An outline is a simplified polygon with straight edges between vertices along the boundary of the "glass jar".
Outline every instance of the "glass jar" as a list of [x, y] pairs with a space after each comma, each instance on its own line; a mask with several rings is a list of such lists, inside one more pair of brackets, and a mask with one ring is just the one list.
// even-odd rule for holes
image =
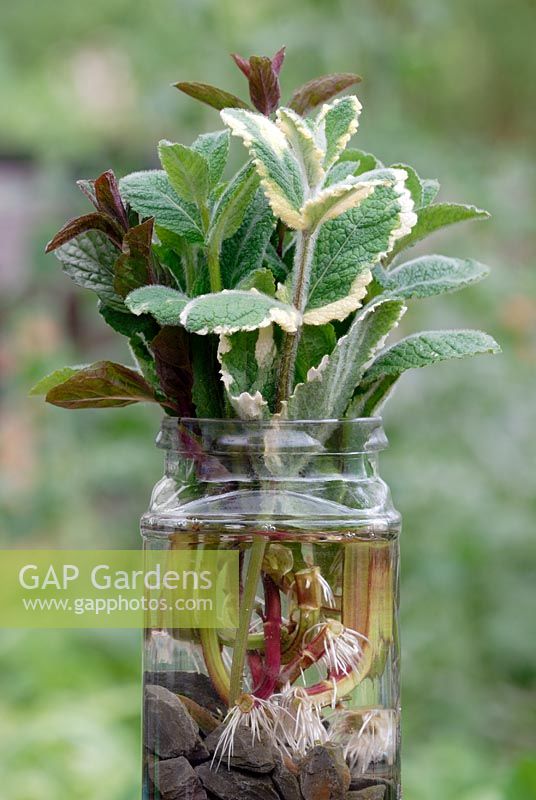
[[395, 800], [400, 797], [399, 762], [399, 687], [398, 580], [400, 516], [392, 506], [389, 489], [378, 473], [378, 456], [388, 446], [380, 419], [298, 421], [180, 420], [164, 419], [156, 444], [165, 451], [165, 476], [155, 485], [149, 510], [141, 520], [145, 551], [217, 551], [236, 556], [239, 609], [235, 628], [153, 627], [145, 631], [144, 662], [144, 800], [193, 799], [250, 800]]

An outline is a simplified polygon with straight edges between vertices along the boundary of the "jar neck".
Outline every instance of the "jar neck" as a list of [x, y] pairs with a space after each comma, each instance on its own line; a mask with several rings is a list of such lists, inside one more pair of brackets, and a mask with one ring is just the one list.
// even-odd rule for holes
[[186, 471], [206, 483], [272, 483], [300, 481], [364, 480], [378, 475], [378, 453], [388, 446], [380, 418], [370, 418], [350, 420], [266, 421], [171, 419], [164, 419], [157, 443], [166, 453], [166, 474], [171, 477]]

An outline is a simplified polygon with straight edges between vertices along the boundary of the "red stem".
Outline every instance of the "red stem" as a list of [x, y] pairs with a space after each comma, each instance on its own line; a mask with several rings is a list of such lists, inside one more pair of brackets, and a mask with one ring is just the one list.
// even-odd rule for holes
[[263, 575], [263, 582], [265, 598], [265, 619], [264, 623], [265, 645], [265, 656], [262, 679], [254, 694], [261, 699], [266, 699], [272, 695], [275, 689], [281, 666], [281, 627], [282, 623], [281, 610], [281, 600], [278, 588], [269, 575]]

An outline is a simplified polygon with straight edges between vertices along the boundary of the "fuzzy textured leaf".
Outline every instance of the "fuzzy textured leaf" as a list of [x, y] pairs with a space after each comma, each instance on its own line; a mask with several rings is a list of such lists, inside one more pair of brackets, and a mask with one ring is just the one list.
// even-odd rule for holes
[[435, 231], [456, 223], [476, 219], [486, 219], [490, 217], [489, 212], [470, 205], [447, 203], [441, 203], [423, 207], [417, 211], [417, 222], [409, 234], [398, 241], [391, 254], [391, 259], [403, 250], [419, 241]]
[[295, 370], [295, 377], [296, 383], [305, 382], [307, 378], [307, 373], [311, 367], [318, 367], [324, 356], [330, 354], [334, 348], [337, 340], [335, 330], [332, 324], [329, 323], [324, 325], [314, 326], [307, 325], [303, 327], [300, 338], [297, 352]]
[[262, 115], [241, 110], [227, 109], [221, 112], [222, 121], [231, 129], [232, 134], [242, 139], [252, 158], [261, 180], [261, 184], [275, 214], [291, 227], [300, 223], [299, 211], [304, 199], [303, 177], [299, 163], [283, 133], [275, 123]]
[[477, 330], [430, 331], [414, 334], [399, 341], [379, 355], [367, 371], [363, 380], [367, 382], [388, 375], [398, 375], [408, 369], [427, 366], [445, 360], [487, 353], [500, 353], [500, 348], [492, 337], [485, 333]]
[[135, 315], [150, 314], [161, 326], [169, 326], [178, 325], [181, 312], [189, 301], [188, 297], [182, 293], [169, 287], [158, 285], [152, 285], [139, 288], [126, 297], [125, 302], [128, 309]]
[[401, 301], [386, 299], [369, 305], [358, 314], [349, 329], [347, 334], [339, 339], [331, 355], [324, 357], [318, 367], [309, 370], [306, 383], [299, 384], [283, 407], [282, 416], [291, 419], [329, 419], [342, 417], [366, 369], [377, 350], [382, 347], [386, 337], [398, 323], [406, 308]]
[[357, 131], [360, 112], [362, 107], [357, 97], [350, 95], [336, 100], [332, 103], [324, 106], [320, 112], [315, 122], [316, 136], [325, 152], [324, 167], [327, 170], [336, 162], [351, 138]]
[[166, 140], [161, 140], [158, 146], [159, 155], [162, 166], [166, 173], [173, 188], [182, 199], [201, 207], [205, 204], [209, 193], [210, 185], [208, 162], [203, 155], [192, 148], [187, 147], [179, 143], [172, 143]]
[[324, 154], [315, 140], [314, 132], [304, 119], [289, 108], [280, 108], [277, 113], [277, 125], [290, 143], [303, 172], [303, 184], [313, 188], [322, 183], [325, 176], [323, 165]]
[[[405, 174], [401, 171], [381, 170], [381, 179], [372, 192], [360, 205], [323, 225], [318, 236], [312, 265], [308, 299], [304, 320], [306, 324], [320, 325], [335, 319], [341, 320], [359, 307], [372, 277], [371, 270], [392, 248], [398, 239], [408, 233], [415, 221], [412, 201], [404, 183]], [[378, 173], [372, 172], [361, 176], [366, 183]]]
[[361, 77], [353, 73], [337, 73], [323, 76], [312, 80], [308, 82], [295, 91], [289, 103], [289, 107], [302, 116], [306, 114], [311, 110], [326, 102], [336, 96], [340, 92], [361, 81]]
[[46, 396], [46, 401], [54, 405], [69, 409], [90, 408], [123, 407], [133, 403], [146, 401], [155, 402], [154, 392], [139, 372], [123, 365], [107, 361], [100, 361], [79, 370], [65, 381], [49, 390]]
[[439, 182], [435, 179], [422, 179], [422, 190], [423, 194], [422, 201], [422, 207], [429, 205], [434, 201], [440, 190], [440, 186]]
[[174, 86], [185, 94], [218, 110], [230, 108], [250, 109], [249, 105], [236, 96], [226, 91], [212, 85], [196, 82], [178, 82]]
[[209, 183], [211, 190], [215, 187], [221, 179], [227, 162], [230, 143], [230, 134], [228, 130], [217, 131], [217, 132], [202, 134], [191, 144], [191, 149], [198, 153], [206, 159], [208, 165], [209, 177]]
[[136, 172], [122, 178], [120, 182], [120, 189], [122, 194], [128, 201], [133, 209], [144, 217], [154, 217], [156, 223], [166, 229], [182, 236], [192, 243], [201, 243], [204, 239], [203, 229], [199, 212], [195, 205], [184, 201], [174, 190], [165, 171], [161, 170]]
[[99, 306], [99, 311], [106, 323], [116, 331], [130, 339], [135, 335], [140, 334], [148, 341], [156, 336], [159, 330], [159, 326], [153, 317], [148, 314], [135, 315], [131, 313], [123, 313], [101, 303]]
[[303, 225], [308, 231], [314, 231], [327, 222], [340, 216], [351, 209], [356, 207], [374, 192], [375, 186], [374, 182], [368, 183], [351, 177], [342, 182], [328, 187], [322, 190], [304, 204], [302, 211]]
[[436, 255], [421, 257], [405, 263], [388, 271], [378, 266], [374, 271], [374, 277], [383, 290], [382, 295], [389, 295], [407, 299], [414, 298], [422, 298], [457, 291], [486, 277], [489, 273], [489, 268], [472, 259], [460, 259]]
[[346, 148], [339, 157], [339, 162], [350, 161], [356, 161], [360, 164], [358, 170], [355, 174], [357, 175], [370, 171], [383, 168], [384, 164], [374, 155], [368, 152], [359, 149], [351, 148]]
[[152, 239], [154, 222], [152, 218], [126, 231], [123, 241], [123, 254], [116, 260], [115, 268], [114, 289], [121, 297], [125, 297], [133, 290], [148, 283], [151, 275], [153, 258], [152, 253]]
[[209, 333], [228, 334], [242, 330], [249, 331], [276, 323], [287, 332], [295, 332], [301, 321], [299, 312], [292, 306], [278, 301], [273, 298], [255, 291], [223, 290], [222, 292], [202, 295], [190, 301], [183, 310], [180, 317], [181, 324], [189, 331], [202, 335]]
[[236, 413], [242, 418], [263, 418], [269, 410], [268, 401], [272, 401], [275, 395], [275, 369], [277, 352], [273, 334], [273, 325], [258, 330], [249, 332], [241, 331], [228, 336], [221, 336], [218, 357], [221, 367], [220, 373], [228, 398]]
[[406, 185], [412, 197], [416, 209], [419, 208], [423, 205], [423, 190], [422, 181], [415, 169], [407, 164], [401, 163], [396, 163], [391, 166], [392, 169], [402, 169], [407, 173]]
[[237, 285], [236, 288], [245, 291], [255, 289], [259, 292], [273, 297], [275, 296], [276, 286], [273, 273], [268, 268], [260, 268], [248, 273], [247, 273]]
[[114, 290], [115, 263], [120, 255], [119, 249], [100, 231], [89, 231], [78, 236], [61, 246], [56, 252], [56, 256], [62, 264], [64, 272], [80, 287], [90, 289], [96, 293], [103, 303], [121, 311], [126, 311], [122, 298]]
[[228, 184], [215, 205], [213, 212], [208, 235], [209, 244], [219, 249], [223, 241], [236, 233], [243, 223], [245, 213], [257, 191], [259, 180], [253, 163], [248, 163], [240, 170]]
[[233, 288], [250, 273], [261, 267], [269, 241], [275, 225], [275, 220], [267, 200], [262, 190], [258, 189], [244, 215], [242, 223], [236, 233], [223, 242], [220, 258], [220, 266], [223, 284], [225, 288]]

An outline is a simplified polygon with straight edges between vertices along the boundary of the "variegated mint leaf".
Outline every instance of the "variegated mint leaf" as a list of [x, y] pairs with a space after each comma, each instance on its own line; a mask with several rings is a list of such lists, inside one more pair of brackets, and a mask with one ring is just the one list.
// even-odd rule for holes
[[401, 301], [388, 299], [378, 301], [369, 305], [358, 314], [349, 329], [347, 334], [339, 339], [331, 355], [324, 357], [318, 367], [309, 369], [306, 382], [297, 385], [292, 395], [283, 405], [281, 416], [290, 419], [330, 419], [342, 417], [364, 373], [375, 354], [383, 345], [388, 334], [398, 323], [406, 309]]
[[330, 354], [334, 348], [337, 340], [335, 330], [332, 324], [328, 324], [316, 326], [304, 326], [301, 333], [297, 351], [295, 370], [295, 379], [296, 383], [306, 382], [307, 374], [310, 368], [319, 366], [324, 356]]
[[273, 325], [251, 332], [238, 332], [228, 336], [221, 336], [218, 351], [218, 358], [221, 366], [220, 373], [228, 398], [238, 416], [245, 419], [260, 418], [267, 416], [269, 409], [269, 401], [273, 402], [275, 395], [275, 382], [277, 349], [274, 340]]
[[125, 300], [126, 305], [134, 315], [151, 314], [158, 323], [163, 326], [175, 326], [179, 324], [180, 315], [190, 299], [185, 295], [174, 289], [164, 286], [152, 285], [139, 288], [130, 293]]
[[223, 242], [220, 257], [220, 267], [223, 284], [225, 288], [235, 288], [250, 272], [254, 272], [261, 267], [275, 224], [275, 220], [267, 200], [262, 190], [258, 189], [244, 215], [240, 227], [234, 235]]
[[355, 84], [361, 81], [361, 77], [353, 73], [339, 73], [324, 76], [311, 80], [295, 91], [289, 103], [289, 107], [302, 116], [321, 104], [330, 100], [337, 94]]
[[77, 285], [94, 291], [103, 303], [119, 311], [126, 312], [123, 300], [114, 290], [115, 265], [122, 252], [100, 231], [89, 231], [72, 239], [56, 250], [56, 256], [63, 266], [63, 270]]
[[319, 228], [327, 222], [340, 216], [351, 209], [357, 206], [372, 194], [377, 184], [373, 182], [368, 183], [351, 177], [342, 182], [321, 190], [312, 198], [306, 201], [302, 209], [302, 226], [312, 232]]
[[439, 182], [435, 179], [422, 179], [422, 189], [423, 193], [422, 202], [422, 206], [426, 206], [432, 204], [439, 192], [440, 188]]
[[210, 189], [212, 189], [217, 186], [222, 177], [228, 158], [230, 139], [230, 135], [228, 130], [217, 131], [217, 132], [202, 134], [192, 143], [191, 148], [205, 158], [208, 164]]
[[411, 198], [405, 186], [405, 172], [397, 170], [382, 170], [363, 175], [364, 185], [368, 185], [371, 175], [377, 183], [372, 193], [356, 207], [322, 226], [318, 236], [311, 271], [308, 299], [304, 317], [304, 324], [321, 325], [335, 319], [341, 320], [357, 309], [366, 293], [366, 288], [372, 278], [371, 270], [393, 247], [398, 239], [409, 232], [416, 219]]
[[323, 166], [324, 154], [315, 140], [314, 132], [304, 119], [289, 108], [280, 108], [277, 113], [277, 124], [290, 143], [303, 172], [303, 183], [313, 189], [324, 181], [325, 174]]
[[360, 112], [362, 107], [356, 96], [348, 96], [336, 100], [332, 103], [324, 106], [317, 117], [315, 123], [316, 135], [319, 145], [325, 154], [323, 167], [327, 170], [336, 162], [351, 138], [357, 131]]
[[398, 375], [408, 369], [427, 366], [444, 360], [488, 353], [495, 354], [500, 352], [500, 348], [496, 341], [486, 333], [476, 330], [430, 331], [418, 333], [407, 337], [396, 343], [379, 355], [367, 371], [363, 379], [365, 383], [389, 375]]
[[457, 291], [486, 277], [489, 273], [489, 268], [472, 259], [460, 259], [436, 255], [421, 257], [405, 263], [388, 271], [376, 266], [373, 274], [375, 279], [382, 289], [382, 295], [389, 295], [407, 299], [414, 298], [422, 298]]
[[417, 211], [417, 221], [409, 234], [398, 241], [391, 253], [390, 261], [400, 252], [421, 240], [437, 230], [456, 223], [476, 219], [486, 219], [491, 216], [488, 212], [474, 206], [449, 203], [441, 203], [423, 207]]
[[391, 168], [404, 170], [407, 174], [406, 185], [412, 197], [416, 209], [419, 208], [423, 205], [423, 190], [422, 181], [415, 169], [407, 164], [397, 163], [398, 164], [393, 164]]
[[301, 316], [293, 306], [278, 301], [273, 298], [255, 291], [224, 290], [217, 293], [202, 295], [191, 300], [182, 311], [179, 322], [188, 330], [201, 335], [210, 333], [229, 334], [239, 331], [251, 331], [276, 323], [284, 330], [291, 333], [296, 332], [301, 322]]
[[225, 187], [213, 209], [208, 235], [209, 246], [219, 251], [222, 242], [237, 232], [243, 222], [245, 213], [257, 191], [258, 185], [258, 177], [253, 164], [249, 162], [239, 171]]
[[203, 155], [192, 148], [187, 147], [179, 143], [172, 143], [166, 140], [161, 140], [158, 146], [158, 152], [162, 166], [166, 173], [173, 188], [182, 199], [190, 203], [196, 204], [200, 209], [204, 207], [209, 193], [210, 186], [208, 162]]
[[129, 203], [133, 209], [143, 217], [154, 217], [156, 223], [166, 229], [182, 236], [190, 242], [195, 243], [202, 243], [204, 239], [203, 227], [198, 208], [193, 204], [182, 199], [174, 190], [164, 170], [135, 172], [122, 178], [120, 182], [120, 190], [122, 195]]
[[269, 119], [260, 114], [234, 109], [226, 109], [220, 113], [224, 123], [229, 126], [233, 135], [240, 137], [249, 151], [261, 180], [261, 184], [275, 215], [281, 218], [290, 228], [299, 227], [301, 223], [300, 210], [304, 200], [305, 189], [300, 165], [282, 131]]

